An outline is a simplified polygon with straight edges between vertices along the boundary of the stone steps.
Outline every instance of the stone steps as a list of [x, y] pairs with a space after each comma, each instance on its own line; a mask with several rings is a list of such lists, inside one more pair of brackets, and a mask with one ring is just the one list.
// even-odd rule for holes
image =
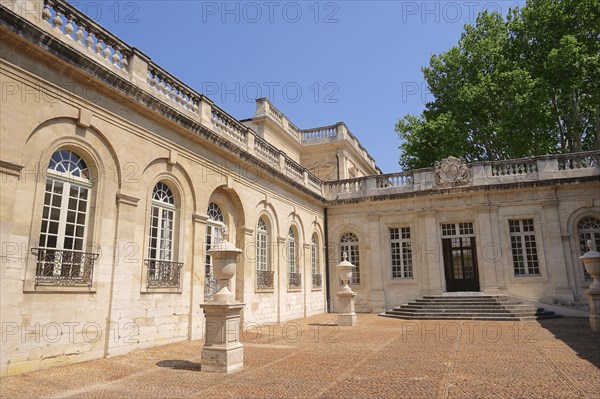
[[526, 305], [507, 296], [425, 296], [382, 313], [381, 316], [405, 319], [422, 320], [444, 319], [455, 320], [495, 320], [499, 321], [508, 320], [513, 321], [542, 319], [558, 317], [554, 313], [530, 305]]

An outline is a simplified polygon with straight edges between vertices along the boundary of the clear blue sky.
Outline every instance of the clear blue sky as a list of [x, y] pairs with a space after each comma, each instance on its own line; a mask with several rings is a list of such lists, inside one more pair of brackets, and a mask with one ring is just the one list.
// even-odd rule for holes
[[397, 120], [407, 113], [420, 114], [426, 101], [430, 101], [420, 68], [429, 64], [430, 55], [445, 51], [456, 44], [466, 23], [473, 23], [478, 12], [488, 9], [504, 13], [522, 1], [234, 1], [72, 1], [73, 4], [129, 44], [140, 49], [165, 69], [198, 91], [202, 92], [239, 120], [251, 117], [255, 110], [254, 98], [267, 97], [300, 128], [310, 128], [344, 121], [373, 156], [384, 173], [398, 171], [399, 141], [394, 129]]

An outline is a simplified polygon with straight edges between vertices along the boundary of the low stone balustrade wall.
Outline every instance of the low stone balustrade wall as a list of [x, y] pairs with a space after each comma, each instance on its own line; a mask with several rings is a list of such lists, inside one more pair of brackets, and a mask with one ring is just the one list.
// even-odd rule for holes
[[[93, 70], [108, 72], [117, 75], [178, 112], [184, 117], [196, 122], [265, 163], [279, 173], [292, 179], [305, 188], [318, 195], [322, 194], [320, 180], [306, 169], [260, 137], [252, 130], [217, 106], [207, 97], [188, 86], [155, 63], [147, 56], [118, 38], [79, 10], [64, 0], [30, 0], [25, 7], [21, 1], [6, 0], [0, 6], [26, 18], [31, 23], [70, 48], [75, 50], [88, 60], [94, 61], [97, 65]], [[278, 121], [292, 136], [301, 141], [301, 130], [291, 123], [282, 113], [269, 103], [268, 112], [269, 116]], [[47, 42], [41, 37], [40, 42]], [[82, 61], [74, 59], [74, 63]]]
[[451, 156], [452, 161], [444, 160], [437, 163], [435, 167], [391, 174], [368, 176], [355, 179], [343, 180], [324, 183], [323, 192], [328, 200], [345, 200], [366, 197], [390, 195], [440, 189], [511, 184], [517, 183], [596, 176], [600, 176], [600, 151], [591, 151], [578, 153], [544, 156], [511, 160], [467, 164]]

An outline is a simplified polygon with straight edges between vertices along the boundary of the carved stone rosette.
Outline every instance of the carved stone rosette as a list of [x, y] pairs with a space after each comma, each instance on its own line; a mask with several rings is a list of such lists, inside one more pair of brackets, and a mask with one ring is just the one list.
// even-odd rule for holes
[[435, 186], [438, 188], [461, 186], [468, 185], [471, 181], [468, 165], [462, 160], [452, 156], [443, 160], [435, 162], [434, 166]]

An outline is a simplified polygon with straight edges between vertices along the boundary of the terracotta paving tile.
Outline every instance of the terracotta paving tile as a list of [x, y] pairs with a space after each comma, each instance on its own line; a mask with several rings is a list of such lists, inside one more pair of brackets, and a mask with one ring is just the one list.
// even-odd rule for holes
[[244, 370], [228, 375], [202, 372], [200, 365], [201, 341], [188, 341], [132, 352], [121, 356], [52, 368], [0, 380], [0, 397], [6, 398], [330, 398], [600, 398], [600, 337], [589, 330], [586, 319], [563, 319], [529, 322], [407, 321], [360, 314], [358, 327], [340, 327], [322, 324], [335, 322], [335, 315], [321, 315], [285, 324], [261, 328], [263, 334], [248, 330], [243, 335], [245, 364]]

